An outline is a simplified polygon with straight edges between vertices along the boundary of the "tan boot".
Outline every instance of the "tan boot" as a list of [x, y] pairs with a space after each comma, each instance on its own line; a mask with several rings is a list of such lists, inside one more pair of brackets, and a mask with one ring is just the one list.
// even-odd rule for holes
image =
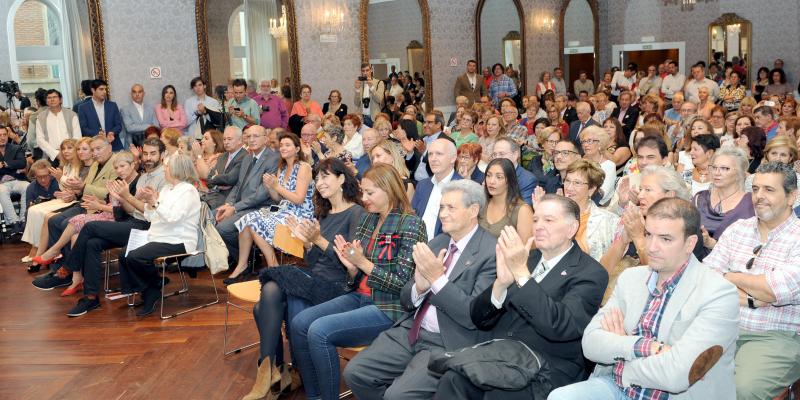
[[272, 364], [270, 358], [265, 358], [262, 362], [258, 369], [256, 380], [250, 392], [241, 399], [244, 400], [256, 400], [264, 398], [265, 396], [269, 396], [268, 399], [272, 399], [273, 397], [270, 390], [273, 380], [280, 379], [280, 375], [276, 368]]
[[[273, 385], [272, 390], [273, 394], [276, 398], [280, 395], [290, 393], [298, 389], [301, 385], [301, 380], [299, 375], [296, 370], [290, 367], [289, 364], [284, 364], [278, 369], [279, 379]], [[273, 375], [273, 381], [275, 376]]]

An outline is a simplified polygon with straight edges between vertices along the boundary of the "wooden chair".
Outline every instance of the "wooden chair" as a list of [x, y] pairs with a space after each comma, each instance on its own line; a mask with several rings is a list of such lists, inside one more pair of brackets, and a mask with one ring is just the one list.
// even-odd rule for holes
[[795, 382], [773, 399], [774, 400], [800, 400], [800, 378]]
[[242, 306], [231, 301], [232, 298], [246, 302], [256, 304], [259, 300], [262, 285], [259, 280], [253, 280], [232, 284], [227, 286], [228, 297], [226, 301], [224, 327], [223, 353], [225, 357], [231, 354], [239, 353], [244, 350], [259, 345], [259, 341], [239, 347], [229, 351], [227, 350], [228, 342], [228, 325], [229, 305], [246, 312], [249, 311]]
[[[338, 354], [340, 358], [348, 362], [352, 360], [357, 354], [369, 346], [361, 346], [359, 347], [339, 348]], [[348, 398], [352, 396], [352, 390], [348, 389], [340, 393], [339, 398], [340, 400]]]

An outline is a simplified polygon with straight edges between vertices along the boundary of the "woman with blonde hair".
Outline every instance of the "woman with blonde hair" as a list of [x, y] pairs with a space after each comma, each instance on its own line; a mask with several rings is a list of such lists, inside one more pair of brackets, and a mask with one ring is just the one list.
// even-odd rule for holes
[[177, 155], [180, 148], [180, 139], [182, 136], [182, 132], [174, 128], [164, 128], [161, 133], [160, 139], [166, 148], [165, 152], [163, 154], [163, 160], [166, 165], [169, 162], [173, 156]]
[[410, 177], [410, 172], [406, 166], [405, 159], [401, 152], [398, 144], [388, 140], [382, 140], [374, 146], [369, 155], [372, 165], [379, 163], [387, 164], [393, 166], [401, 176], [405, 185], [408, 198], [412, 200], [415, 191], [414, 184]]
[[[767, 162], [780, 162], [789, 165], [796, 165], [800, 154], [796, 143], [787, 136], [779, 135], [768, 141], [763, 153]], [[749, 193], [752, 192], [753, 175], [749, 174], [744, 181], [744, 190]], [[800, 207], [800, 196], [797, 196], [792, 208]], [[800, 173], [798, 173], [798, 183], [800, 183]]]
[[493, 147], [498, 138], [505, 136], [506, 130], [504, 123], [501, 117], [496, 115], [492, 115], [485, 120], [484, 128], [485, 130], [485, 135], [479, 138], [478, 143], [483, 147], [482, 159], [481, 164], [485, 167], [481, 170], [484, 170], [486, 165], [491, 161], [491, 156], [493, 149]]
[[753, 117], [753, 111], [755, 107], [756, 107], [758, 103], [755, 98], [751, 96], [746, 96], [748, 97], [743, 98], [740, 104], [739, 112], [742, 116], [746, 116]]
[[607, 152], [606, 150], [610, 142], [610, 138], [608, 134], [603, 128], [596, 126], [587, 126], [579, 135], [581, 145], [584, 152], [583, 158], [589, 161], [592, 161], [598, 164], [605, 174], [604, 181], [600, 188], [602, 196], [600, 204], [604, 205], [612, 198], [615, 187], [616, 179], [616, 167], [615, 162], [606, 158]]

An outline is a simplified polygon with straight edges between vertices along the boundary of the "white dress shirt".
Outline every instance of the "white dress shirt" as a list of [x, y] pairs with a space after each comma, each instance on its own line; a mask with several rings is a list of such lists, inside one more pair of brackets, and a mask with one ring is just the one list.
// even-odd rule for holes
[[447, 183], [451, 181], [455, 171], [451, 170], [449, 174], [440, 181], [437, 181], [435, 174], [431, 179], [433, 186], [424, 212], [422, 218], [425, 223], [428, 238], [433, 238], [435, 235], [436, 222], [437, 224], [440, 204], [442, 196], [442, 187]]
[[92, 98], [92, 102], [98, 118], [102, 131], [106, 131], [105, 124], [105, 120], [104, 105], [105, 101], [101, 102], [97, 102]]
[[55, 160], [59, 154], [60, 150], [60, 144], [65, 140], [69, 138], [67, 123], [71, 123], [73, 136], [80, 137], [81, 133], [79, 122], [76, 115], [72, 121], [67, 122], [63, 112], [59, 111], [57, 114], [47, 109], [46, 126], [49, 141], [44, 138], [44, 128], [37, 125], [35, 134], [38, 146], [51, 161]]
[[149, 206], [145, 206], [145, 218], [151, 223], [148, 233], [148, 241], [153, 242], [175, 244], [184, 244], [186, 253], [195, 251], [197, 246], [200, 210], [201, 206], [199, 193], [193, 185], [185, 182], [180, 182], [174, 185], [166, 183], [159, 193], [157, 207], [154, 209]]
[[636, 81], [635, 79], [635, 75], [631, 75], [631, 78], [626, 78], [623, 71], [618, 71], [614, 73], [611, 84], [612, 91], [611, 94], [615, 96], [619, 96], [622, 91], [620, 86], [626, 86], [628, 91]]
[[144, 120], [144, 108], [143, 104], [138, 103], [134, 101], [132, 103], [137, 111], [139, 115], [141, 120]]
[[685, 83], [686, 77], [682, 74], [678, 73], [674, 75], [669, 74], [662, 79], [661, 91], [667, 99], [671, 99], [676, 92], [681, 91]]
[[[463, 252], [471, 239], [477, 231], [479, 225], [477, 223], [471, 231], [460, 240], [455, 242], [451, 237], [447, 248], [449, 252], [445, 255], [445, 259], [450, 256], [449, 251], [450, 246], [454, 244], [457, 249], [454, 254], [449, 267], [444, 274], [432, 283], [430, 289], [422, 294], [418, 294], [416, 283], [412, 285], [411, 294], [412, 303], [419, 309], [428, 292], [432, 292], [434, 295], [441, 291], [449, 281], [449, 277]], [[440, 332], [438, 321], [438, 317], [435, 306], [431, 305], [427, 310], [421, 322], [420, 328], [429, 332], [436, 333]]]
[[[532, 278], [539, 284], [549, 273], [563, 258], [572, 248], [575, 244], [571, 244], [565, 251], [554, 257], [548, 260], [545, 260], [544, 256], [542, 256], [530, 276], [517, 277], [517, 285], [521, 287], [523, 286]], [[504, 290], [499, 299], [496, 299], [492, 293], [491, 302], [496, 308], [501, 309], [506, 298], [507, 294], [507, 290]]]

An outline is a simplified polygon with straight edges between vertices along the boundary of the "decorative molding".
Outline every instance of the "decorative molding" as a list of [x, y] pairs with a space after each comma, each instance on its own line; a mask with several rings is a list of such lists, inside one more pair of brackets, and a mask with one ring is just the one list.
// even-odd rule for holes
[[[425, 103], [429, 111], [434, 108], [433, 99], [433, 82], [431, 46], [430, 19], [428, 0], [418, 0], [422, 21], [423, 48], [425, 55], [424, 69], [425, 83]], [[368, 7], [371, 0], [361, 0], [359, 11], [360, 39], [361, 55], [362, 63], [369, 63], [368, 38]]]
[[[195, 16], [197, 35], [199, 66], [200, 75], [207, 83], [207, 93], [211, 94], [213, 86], [210, 77], [210, 72], [211, 68], [210, 64], [208, 40], [207, 15], [207, 0], [195, 0]], [[286, 8], [288, 50], [290, 59], [289, 62], [291, 70], [291, 88], [293, 100], [299, 99], [299, 95], [301, 82], [297, 35], [297, 23], [295, 11], [295, 5], [293, 0], [284, 0], [283, 4]]]
[[[599, 28], [599, 14], [597, 0], [580, 0], [583, 1], [587, 1], [592, 12], [593, 21], [594, 25], [593, 30], [593, 47], [594, 63], [593, 79], [595, 83], [599, 82], [602, 78], [599, 73], [599, 43], [600, 39]], [[565, 33], [564, 28], [566, 12], [571, 0], [565, 0], [560, 13], [559, 34], [559, 65], [562, 70], [564, 69], [564, 47], [565, 49], [564, 37]]]
[[105, 38], [103, 21], [101, 3], [102, 0], [86, 0], [89, 19], [89, 26], [91, 38], [94, 69], [95, 78], [107, 81], [109, 77], [108, 70], [108, 66], [106, 60], [106, 55]]
[[[517, 65], [517, 71], [521, 77], [519, 77], [522, 90], [522, 94], [525, 95], [527, 87], [526, 80], [527, 75], [526, 71], [528, 67], [526, 53], [526, 20], [522, 5], [520, 0], [513, 0], [519, 17], [519, 21], [521, 40], [521, 56], [523, 63], [521, 67]], [[481, 21], [480, 17], [486, 0], [479, 0], [476, 10], [475, 19], [475, 32], [476, 54], [476, 58], [481, 68], [484, 67], [481, 63]]]
[[[751, 68], [753, 55], [752, 42], [752, 25], [751, 21], [742, 17], [735, 13], [724, 13], [717, 19], [712, 22], [708, 25], [708, 48], [707, 52], [708, 56], [708, 60], [714, 60], [714, 56], [712, 53], [712, 44], [713, 28], [720, 25], [725, 30], [727, 25], [733, 25], [737, 24], [741, 26], [740, 39], [747, 42], [747, 57], [745, 62], [745, 66], [747, 73], [742, 83], [746, 88], [750, 88], [750, 83], [753, 82], [753, 71]], [[726, 58], [728, 57], [727, 40], [725, 42], [724, 54]]]

